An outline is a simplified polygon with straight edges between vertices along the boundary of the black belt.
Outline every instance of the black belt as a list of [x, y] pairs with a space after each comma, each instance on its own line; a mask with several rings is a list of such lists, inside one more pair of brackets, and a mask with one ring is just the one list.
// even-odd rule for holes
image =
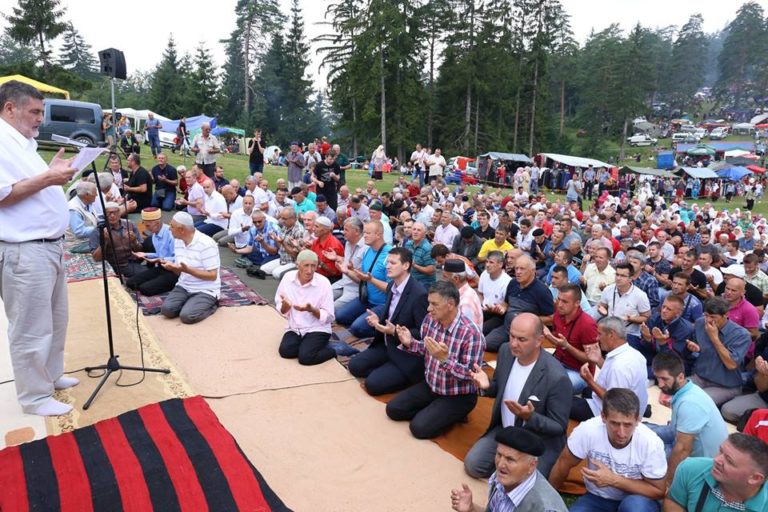
[[19, 243], [56, 243], [60, 242], [64, 240], [64, 236], [62, 235], [61, 237], [55, 238], [43, 238], [18, 242]]

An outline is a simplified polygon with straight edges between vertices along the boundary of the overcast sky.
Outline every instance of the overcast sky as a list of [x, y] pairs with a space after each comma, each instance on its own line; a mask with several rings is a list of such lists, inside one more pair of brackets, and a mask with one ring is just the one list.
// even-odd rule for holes
[[[209, 45], [219, 68], [224, 62], [224, 47], [217, 41], [227, 38], [235, 25], [234, 7], [237, 0], [219, 0], [215, 2], [203, 2], [184, 0], [132, 0], [128, 3], [114, 2], [96, 2], [92, 0], [61, 0], [61, 4], [67, 8], [67, 19], [71, 20], [95, 51], [111, 47], [122, 50], [125, 54], [129, 74], [137, 70], [148, 71], [156, 66], [166, 45], [169, 33], [173, 33], [181, 52], [192, 52], [201, 41]], [[578, 41], [582, 43], [593, 29], [598, 31], [615, 22], [626, 30], [638, 22], [645, 26], [655, 27], [673, 25], [681, 27], [694, 12], [704, 15], [705, 29], [708, 33], [720, 30], [730, 20], [743, 2], [736, 0], [689, 2], [676, 0], [561, 0], [570, 15], [573, 29]], [[327, 28], [318, 25], [332, 0], [300, 0], [306, 20], [305, 31], [309, 39], [323, 33]], [[9, 13], [19, 0], [0, 0], [0, 13]], [[313, 49], [309, 73], [317, 75], [319, 60]], [[284, 12], [289, 13], [290, 0], [279, 0]], [[768, 0], [758, 0], [764, 9], [768, 12]], [[8, 23], [0, 17], [0, 27]]]

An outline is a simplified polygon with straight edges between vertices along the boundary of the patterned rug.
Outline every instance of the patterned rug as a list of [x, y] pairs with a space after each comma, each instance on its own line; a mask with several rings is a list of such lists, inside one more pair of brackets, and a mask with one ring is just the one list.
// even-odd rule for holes
[[340, 355], [342, 354], [355, 351], [360, 352], [368, 348], [373, 338], [358, 338], [353, 335], [343, 326], [336, 324], [335, 323], [331, 337], [330, 344], [332, 348], [337, 351], [337, 361], [346, 369], [348, 369], [349, 361], [354, 354], [348, 355]]
[[49, 510], [105, 511], [132, 510], [227, 510], [290, 511], [272, 490], [204, 400], [200, 396], [187, 399], [173, 399], [143, 407], [71, 432], [0, 450], [0, 509], [4, 511]]
[[[229, 269], [221, 267], [221, 295], [219, 301], [219, 307], [230, 307], [252, 305], [250, 304], [263, 305], [268, 304], [267, 300], [255, 292], [248, 286], [240, 280], [240, 278]], [[161, 307], [164, 300], [168, 293], [149, 297], [141, 295], [139, 297], [139, 303], [142, 309], [144, 315], [155, 315], [160, 313]], [[135, 293], [131, 291], [130, 294], [135, 299]]]
[[[94, 279], [98, 279], [102, 277], [102, 263], [94, 261], [93, 257], [88, 253], [72, 253], [71, 250], [81, 244], [83, 241], [71, 240], [67, 239], [64, 244], [64, 261], [67, 278], [67, 282], [77, 282]], [[106, 265], [108, 278], [117, 276], [108, 262]]]

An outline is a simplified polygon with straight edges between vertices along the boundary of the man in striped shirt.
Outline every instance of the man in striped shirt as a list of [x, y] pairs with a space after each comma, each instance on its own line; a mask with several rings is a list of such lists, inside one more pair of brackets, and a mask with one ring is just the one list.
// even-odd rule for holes
[[477, 404], [477, 388], [471, 376], [475, 364], [481, 365], [485, 348], [485, 340], [479, 327], [460, 311], [460, 293], [452, 283], [440, 281], [430, 286], [428, 298], [428, 314], [421, 326], [421, 340], [414, 339], [406, 327], [396, 326], [397, 335], [404, 349], [425, 356], [425, 381], [414, 385], [398, 394], [386, 407], [388, 417], [396, 421], [410, 421], [410, 429], [415, 438], [426, 439], [435, 437], [466, 417]]
[[166, 261], [162, 263], [163, 268], [179, 275], [177, 284], [164, 301], [160, 312], [167, 318], [179, 317], [182, 323], [189, 324], [200, 322], [215, 312], [218, 306], [218, 300], [220, 293], [220, 258], [218, 245], [209, 237], [196, 230], [192, 216], [186, 212], [176, 212], [170, 224], [171, 232], [175, 240], [175, 262]]

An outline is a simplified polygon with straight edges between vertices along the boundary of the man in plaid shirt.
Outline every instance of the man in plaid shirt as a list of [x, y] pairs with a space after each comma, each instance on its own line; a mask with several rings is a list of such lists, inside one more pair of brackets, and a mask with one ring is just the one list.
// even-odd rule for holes
[[425, 355], [425, 381], [414, 385], [398, 394], [386, 407], [388, 417], [396, 421], [410, 420], [410, 429], [415, 438], [426, 439], [435, 437], [466, 417], [477, 404], [477, 388], [471, 376], [475, 364], [482, 364], [485, 340], [480, 329], [459, 310], [460, 294], [453, 283], [442, 281], [431, 285], [428, 297], [428, 313], [421, 327], [421, 340], [413, 339], [409, 330], [403, 326], [396, 326], [397, 334], [404, 350]]

